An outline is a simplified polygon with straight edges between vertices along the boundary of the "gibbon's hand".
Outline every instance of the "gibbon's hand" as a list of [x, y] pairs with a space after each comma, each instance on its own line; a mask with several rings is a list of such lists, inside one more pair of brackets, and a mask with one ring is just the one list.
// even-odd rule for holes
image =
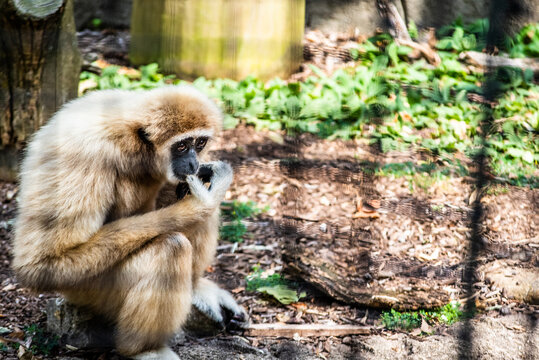
[[[205, 184], [210, 183], [213, 176], [212, 164], [201, 164], [197, 173], [197, 177]], [[189, 186], [187, 182], [180, 181], [177, 186], [175, 191], [177, 200], [182, 200], [186, 195], [190, 193]]]
[[233, 179], [233, 172], [230, 165], [221, 161], [205, 163], [204, 166], [210, 166], [213, 174], [210, 180], [210, 186], [208, 190], [200, 178], [195, 175], [189, 175], [186, 177], [186, 181], [189, 186], [189, 189], [192, 195], [200, 200], [204, 205], [214, 208], [218, 207], [224, 198], [227, 191]]
[[249, 323], [248, 315], [245, 310], [241, 306], [237, 304], [231, 294], [227, 291], [218, 287], [215, 283], [205, 278], [201, 278], [193, 294], [192, 303], [197, 309], [224, 329], [231, 330], [237, 330], [248, 327]]

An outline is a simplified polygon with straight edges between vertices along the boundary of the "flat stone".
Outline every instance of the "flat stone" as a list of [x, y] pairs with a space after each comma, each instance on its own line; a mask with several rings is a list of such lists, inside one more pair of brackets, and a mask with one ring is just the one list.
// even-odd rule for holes
[[226, 329], [218, 323], [215, 322], [208, 317], [197, 309], [196, 308], [192, 308], [187, 320], [182, 329], [188, 334], [197, 337], [201, 337], [214, 336], [221, 332], [222, 332]]

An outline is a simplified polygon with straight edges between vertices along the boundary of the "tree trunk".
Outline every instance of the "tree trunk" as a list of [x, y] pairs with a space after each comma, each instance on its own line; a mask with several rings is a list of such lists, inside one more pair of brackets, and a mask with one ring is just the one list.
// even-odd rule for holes
[[252, 74], [262, 78], [270, 78], [276, 76], [286, 77], [298, 69], [302, 58], [302, 41], [304, 29], [305, 0], [156, 0], [152, 1], [134, 0], [131, 28], [132, 37], [130, 55], [131, 63], [142, 64], [157, 61], [165, 71], [191, 78], [199, 76], [214, 77], [226, 77], [240, 79]]
[[[402, 40], [411, 41], [411, 39], [407, 29], [407, 24], [405, 20], [399, 13], [397, 7], [392, 0], [377, 0], [376, 3], [381, 17], [385, 22], [390, 34], [396, 39]], [[405, 4], [402, 4], [403, 11], [405, 14], [406, 8]], [[404, 17], [406, 18], [406, 13]]]
[[0, 156], [0, 179], [15, 180], [17, 172], [17, 155], [30, 136], [34, 132], [64, 103], [77, 95], [78, 78], [80, 70], [80, 56], [77, 47], [73, 14], [72, 0], [49, 0], [37, 2], [32, 0], [0, 0]]

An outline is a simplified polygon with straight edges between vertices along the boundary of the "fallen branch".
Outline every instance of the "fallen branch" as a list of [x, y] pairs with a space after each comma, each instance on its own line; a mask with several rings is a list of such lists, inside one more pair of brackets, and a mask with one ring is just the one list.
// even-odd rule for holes
[[499, 56], [491, 55], [484, 53], [473, 51], [468, 51], [460, 54], [458, 58], [474, 65], [485, 67], [510, 67], [519, 68], [523, 70], [530, 69], [535, 73], [539, 73], [539, 60], [532, 58], [510, 58], [506, 56]]
[[295, 336], [305, 337], [320, 336], [337, 336], [360, 335], [370, 335], [370, 328], [351, 325], [338, 325], [316, 324], [288, 324], [274, 323], [272, 324], [253, 324], [244, 332], [244, 336], [279, 337], [293, 338]]

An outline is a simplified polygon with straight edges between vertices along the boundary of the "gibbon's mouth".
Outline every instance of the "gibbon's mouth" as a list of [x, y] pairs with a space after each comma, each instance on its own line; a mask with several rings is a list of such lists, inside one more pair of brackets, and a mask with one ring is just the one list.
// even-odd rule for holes
[[174, 174], [175, 178], [177, 179], [179, 183], [185, 183], [186, 181], [186, 179], [187, 175], [185, 174]]
[[[205, 164], [201, 164], [198, 168], [196, 172], [196, 176], [200, 178], [203, 183], [208, 183], [210, 182], [213, 175], [213, 171], [211, 167], [211, 166]], [[188, 174], [175, 174], [176, 178], [181, 182], [186, 182], [186, 178]]]
[[181, 182], [185, 182], [188, 175], [196, 175], [200, 169], [200, 165], [197, 163], [195, 169], [184, 166], [179, 167], [173, 166], [172, 169], [173, 176]]
[[[213, 172], [212, 167], [206, 164], [199, 165], [196, 176], [203, 182], [208, 189], [211, 189], [211, 179], [213, 176]], [[176, 193], [178, 200], [183, 199], [186, 195], [190, 193], [189, 187], [186, 182], [184, 175], [183, 181], [179, 181], [176, 187]]]

